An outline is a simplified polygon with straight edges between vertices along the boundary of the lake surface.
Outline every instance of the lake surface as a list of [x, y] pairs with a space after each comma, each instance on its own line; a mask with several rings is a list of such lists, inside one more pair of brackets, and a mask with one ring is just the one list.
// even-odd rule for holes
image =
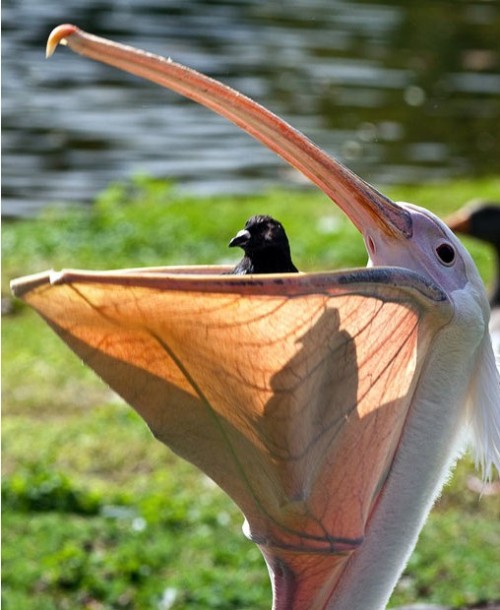
[[244, 92], [283, 117], [364, 178], [379, 185], [498, 173], [500, 166], [500, 3], [495, 1], [412, 1], [386, 2], [325, 0], [237, 1], [165, 0], [129, 1], [67, 0], [63, 3], [13, 0], [3, 2], [3, 156], [3, 215], [11, 216], [29, 215], [54, 202], [88, 202], [111, 181], [122, 180], [140, 172], [174, 179], [182, 190], [200, 194], [252, 192], [279, 185], [303, 187], [305, 182], [278, 158], [231, 124], [206, 110], [163, 89], [75, 55], [61, 47], [50, 61], [43, 59], [46, 39], [53, 26], [70, 21], [86, 30], [172, 58], [208, 74]]

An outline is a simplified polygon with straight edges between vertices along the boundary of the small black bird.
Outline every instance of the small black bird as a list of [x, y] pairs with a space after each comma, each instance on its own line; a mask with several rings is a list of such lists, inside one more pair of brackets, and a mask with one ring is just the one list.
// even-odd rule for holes
[[298, 272], [291, 259], [290, 249], [287, 236], [281, 223], [267, 215], [257, 215], [248, 219], [244, 227], [229, 243], [229, 247], [241, 247], [245, 254], [242, 259], [230, 273], [238, 275], [253, 274]]

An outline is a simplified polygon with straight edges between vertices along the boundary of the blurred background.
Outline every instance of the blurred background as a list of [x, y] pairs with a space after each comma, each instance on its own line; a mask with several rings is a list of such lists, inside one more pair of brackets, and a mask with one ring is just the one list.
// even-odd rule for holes
[[[500, 0], [343, 1], [339, 0], [65, 0], [4, 0], [2, 8], [3, 117], [2, 332], [2, 433], [3, 605], [10, 610], [131, 610], [268, 609], [271, 590], [259, 550], [241, 535], [242, 516], [235, 506], [208, 478], [151, 438], [148, 428], [29, 309], [11, 297], [8, 284], [12, 278], [50, 268], [102, 269], [181, 264], [235, 263], [242, 253], [229, 251], [226, 244], [251, 214], [266, 212], [283, 221], [291, 241], [294, 261], [301, 270], [347, 268], [367, 263], [362, 239], [345, 217], [276, 156], [222, 118], [159, 87], [60, 49], [51, 61], [44, 60], [46, 38], [54, 26], [69, 21], [90, 32], [174, 58], [241, 90], [284, 118], [393, 199], [417, 202], [444, 217], [472, 198], [500, 201]], [[430, 517], [391, 600], [391, 607], [433, 603], [448, 608], [495, 608], [491, 600], [500, 600], [498, 562], [500, 505], [498, 480], [483, 488], [470, 457], [461, 462]], [[473, 240], [466, 243], [489, 287], [498, 273], [494, 250]], [[75, 202], [71, 209], [51, 206]]]
[[275, 2], [206, 0], [68, 0], [64, 2], [8, 1], [3, 3], [3, 214], [7, 216], [31, 216], [48, 203], [77, 201], [87, 203], [112, 180], [121, 180], [139, 172], [176, 180], [180, 188], [192, 194], [249, 193], [277, 185], [301, 185], [300, 178], [271, 153], [224, 120], [161, 88], [78, 57], [62, 48], [50, 62], [44, 60], [45, 41], [53, 26], [70, 21], [89, 31], [172, 58], [208, 74], [244, 92], [282, 116], [369, 181], [379, 184], [411, 183], [496, 174], [500, 167], [500, 2], [474, 0], [450, 1], [284, 0]]

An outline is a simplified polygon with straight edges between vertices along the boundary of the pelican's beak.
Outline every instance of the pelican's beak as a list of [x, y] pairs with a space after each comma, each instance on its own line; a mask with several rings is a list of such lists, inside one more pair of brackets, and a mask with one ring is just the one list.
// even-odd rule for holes
[[75, 52], [90, 58], [113, 66], [159, 84], [204, 105], [228, 119], [270, 148], [311, 180], [343, 210], [365, 238], [369, 231], [379, 231], [394, 238], [406, 239], [412, 235], [411, 217], [408, 212], [387, 198], [340, 163], [322, 151], [307, 138], [284, 121], [249, 98], [214, 80], [171, 60], [88, 34], [73, 25], [65, 24], [57, 27], [51, 32], [47, 44], [47, 57], [51, 56], [59, 43], [66, 45]]

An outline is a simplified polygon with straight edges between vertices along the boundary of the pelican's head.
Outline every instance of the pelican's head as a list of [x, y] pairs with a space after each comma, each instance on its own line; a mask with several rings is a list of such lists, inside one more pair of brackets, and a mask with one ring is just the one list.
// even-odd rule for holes
[[[365, 231], [365, 241], [372, 264], [392, 265], [407, 268], [425, 276], [440, 287], [448, 296], [454, 308], [453, 324], [448, 328], [457, 335], [449, 355], [450, 359], [462, 356], [465, 350], [469, 353], [474, 369], [465, 399], [466, 411], [471, 428], [477, 463], [481, 466], [484, 478], [491, 478], [493, 466], [500, 472], [500, 374], [496, 364], [488, 329], [490, 307], [485, 287], [472, 257], [449, 227], [441, 220], [429, 211], [409, 203], [399, 203], [400, 207], [409, 213], [411, 221], [411, 236], [404, 237], [393, 233]], [[464, 331], [469, 339], [464, 342]]]
[[362, 230], [371, 265], [389, 265], [410, 269], [425, 276], [435, 283], [451, 298], [453, 291], [468, 289], [474, 297], [482, 311], [487, 325], [489, 310], [485, 288], [473, 259], [457, 237], [444, 222], [427, 209], [405, 202], [394, 203], [407, 213], [411, 230], [406, 233], [384, 230], [376, 230], [369, 226]]

